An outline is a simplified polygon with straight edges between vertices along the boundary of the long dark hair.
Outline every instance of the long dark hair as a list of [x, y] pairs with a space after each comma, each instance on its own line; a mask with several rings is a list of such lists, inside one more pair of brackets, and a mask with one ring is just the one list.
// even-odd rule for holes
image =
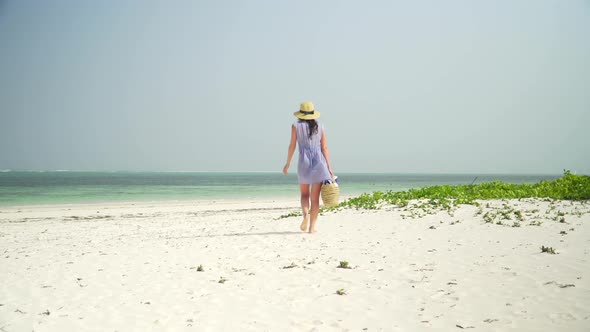
[[311, 139], [313, 135], [318, 133], [318, 124], [315, 119], [307, 120], [300, 119], [299, 121], [302, 122], [306, 122], [308, 125], [309, 139]]

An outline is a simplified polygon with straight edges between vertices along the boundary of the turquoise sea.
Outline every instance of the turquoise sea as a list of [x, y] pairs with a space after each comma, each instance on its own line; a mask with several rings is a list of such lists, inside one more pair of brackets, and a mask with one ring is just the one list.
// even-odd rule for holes
[[[100, 202], [206, 199], [273, 198], [297, 197], [299, 190], [295, 173], [285, 177], [280, 173], [209, 173], [187, 172], [88, 172], [63, 171], [1, 171], [0, 176], [0, 206]], [[444, 184], [454, 185], [486, 182], [497, 180], [513, 183], [530, 183], [557, 178], [561, 175], [453, 174], [398, 174], [342, 173], [338, 175], [342, 196], [352, 196], [366, 192], [391, 190], [398, 191], [426, 186]]]

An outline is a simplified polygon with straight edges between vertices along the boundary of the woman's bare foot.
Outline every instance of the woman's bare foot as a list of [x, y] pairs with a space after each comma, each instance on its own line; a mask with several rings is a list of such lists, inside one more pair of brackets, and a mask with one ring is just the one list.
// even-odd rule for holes
[[304, 218], [300, 226], [300, 230], [304, 232], [307, 230], [309, 218], [309, 214], [305, 214], [304, 217]]
[[318, 232], [314, 229], [310, 229], [308, 233], [311, 234]]

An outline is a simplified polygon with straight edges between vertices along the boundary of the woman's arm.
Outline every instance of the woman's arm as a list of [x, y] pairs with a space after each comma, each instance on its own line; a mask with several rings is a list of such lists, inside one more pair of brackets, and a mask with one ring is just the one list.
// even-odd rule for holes
[[294, 153], [296, 146], [296, 130], [294, 124], [292, 127], [291, 134], [291, 138], [289, 146], [288, 151], [287, 161], [283, 169], [283, 174], [286, 175], [288, 174], [288, 171], [292, 157]]
[[321, 148], [322, 154], [323, 154], [327, 164], [328, 170], [332, 179], [334, 179], [334, 175], [331, 167], [330, 158], [329, 152], [326, 140], [326, 136], [325, 132], [322, 132], [321, 143]]

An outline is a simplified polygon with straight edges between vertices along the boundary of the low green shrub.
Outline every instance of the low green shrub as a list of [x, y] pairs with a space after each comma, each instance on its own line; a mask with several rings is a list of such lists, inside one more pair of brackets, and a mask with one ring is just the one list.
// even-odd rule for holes
[[[396, 192], [392, 191], [367, 193], [349, 199], [341, 203], [337, 208], [377, 209], [386, 204], [396, 205], [402, 207], [407, 206], [410, 200], [430, 199], [426, 204], [432, 207], [450, 211], [451, 207], [460, 204], [480, 205], [474, 200], [501, 199], [546, 198], [561, 200], [590, 200], [590, 176], [572, 174], [569, 170], [564, 170], [564, 175], [556, 180], [550, 181], [544, 180], [534, 184], [510, 184], [498, 180], [474, 185], [442, 185], [419, 188]], [[520, 211], [509, 211], [515, 215], [518, 220], [522, 220], [522, 215]], [[510, 216], [507, 212], [503, 217], [510, 220]]]

